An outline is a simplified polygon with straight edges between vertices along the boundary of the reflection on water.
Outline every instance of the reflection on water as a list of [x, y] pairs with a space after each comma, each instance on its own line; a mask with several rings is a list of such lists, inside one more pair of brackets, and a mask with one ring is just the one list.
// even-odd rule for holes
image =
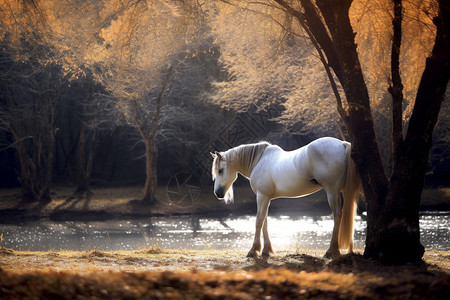
[[[249, 216], [232, 217], [223, 219], [211, 218], [196, 218], [175, 216], [159, 218], [132, 220], [116, 220], [97, 222], [54, 222], [45, 220], [16, 225], [0, 225], [0, 234], [3, 233], [3, 246], [17, 250], [91, 250], [95, 248], [102, 250], [134, 250], [157, 246], [167, 249], [236, 249], [245, 251], [250, 248], [254, 233], [255, 217]], [[294, 217], [278, 216], [269, 218], [268, 222], [271, 239], [275, 250], [294, 250], [299, 248], [322, 249], [327, 249], [330, 240], [333, 223], [331, 216], [310, 217], [306, 216]], [[450, 213], [437, 213], [432, 215], [422, 215], [420, 221], [422, 236], [422, 242], [426, 249], [450, 250]], [[365, 238], [365, 229], [366, 223], [357, 215], [355, 225], [355, 237], [356, 247], [363, 247]]]

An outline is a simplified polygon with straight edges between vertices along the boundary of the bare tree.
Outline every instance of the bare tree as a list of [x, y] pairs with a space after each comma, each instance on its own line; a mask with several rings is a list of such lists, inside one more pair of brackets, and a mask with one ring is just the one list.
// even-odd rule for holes
[[157, 184], [157, 175], [156, 171], [157, 151], [156, 137], [159, 130], [162, 117], [169, 111], [163, 108], [171, 92], [171, 81], [174, 73], [182, 71], [176, 67], [185, 59], [195, 54], [195, 47], [196, 43], [194, 39], [203, 36], [200, 24], [202, 19], [198, 17], [197, 2], [145, 1], [138, 1], [129, 5], [121, 10], [119, 19], [103, 28], [101, 35], [103, 41], [100, 46], [103, 54], [97, 62], [94, 56], [91, 63], [96, 70], [97, 78], [109, 93], [117, 99], [116, 107], [121, 111], [128, 125], [136, 128], [145, 147], [145, 154], [146, 176], [143, 201], [147, 203], [154, 203]]
[[1, 128], [11, 133], [14, 138], [14, 144], [20, 164], [19, 178], [22, 188], [23, 199], [29, 201], [50, 201], [50, 187], [52, 180], [52, 174], [55, 138], [58, 131], [56, 126], [59, 108], [69, 79], [64, 76], [61, 69], [58, 65], [50, 63], [44, 63], [38, 60], [31, 59], [27, 61], [14, 61], [10, 58], [3, 56], [1, 72], [2, 82], [1, 111], [0, 116]]
[[[156, 173], [156, 135], [160, 127], [162, 117], [166, 121], [175, 107], [164, 111], [164, 105], [169, 95], [172, 65], [179, 65], [180, 61], [195, 56], [198, 37], [203, 37], [204, 21], [198, 1], [133, 1], [127, 2], [112, 0], [97, 2], [81, 2], [75, 1], [24, 1], [29, 17], [43, 16], [34, 23], [43, 26], [38, 30], [64, 58], [81, 69], [88, 68], [92, 71], [97, 82], [103, 86], [110, 99], [114, 99], [114, 108], [122, 114], [125, 124], [135, 128], [145, 146], [146, 167], [147, 173], [143, 199], [147, 202], [153, 201], [157, 182]], [[89, 155], [85, 147], [94, 145], [95, 129], [99, 121], [103, 122], [108, 116], [103, 119], [89, 115], [99, 109], [91, 109], [96, 101], [90, 96], [86, 99], [77, 100], [78, 111], [77, 116], [81, 123], [78, 141], [78, 164], [77, 168], [79, 191], [85, 191], [93, 161], [92, 150]], [[181, 67], [173, 72], [183, 72]]]
[[[111, 132], [115, 129], [116, 124], [119, 120], [119, 111], [115, 106], [116, 98], [106, 95], [101, 86], [95, 82], [90, 73], [87, 71], [85, 76], [72, 83], [71, 87], [78, 93], [68, 98], [71, 102], [69, 114], [73, 115], [77, 121], [77, 126], [73, 129], [79, 134], [76, 143], [76, 190], [73, 197], [80, 198], [89, 198], [92, 193], [90, 189], [90, 184], [96, 150], [102, 136]], [[73, 85], [78, 85], [77, 89]]]

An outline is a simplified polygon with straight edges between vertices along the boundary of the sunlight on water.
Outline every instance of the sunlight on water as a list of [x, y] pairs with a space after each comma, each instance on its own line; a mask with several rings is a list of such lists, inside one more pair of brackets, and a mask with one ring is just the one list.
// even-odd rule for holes
[[421, 216], [420, 220], [421, 236], [421, 241], [425, 248], [443, 250], [450, 250], [450, 212], [436, 212], [438, 213], [429, 214]]
[[[62, 222], [58, 223], [46, 220], [15, 225], [5, 224], [0, 225], [0, 231], [4, 236], [3, 246], [17, 250], [91, 250], [95, 248], [103, 250], [133, 250], [157, 246], [169, 249], [236, 249], [245, 251], [251, 247], [254, 233], [256, 216], [243, 216], [231, 218], [193, 218], [185, 216], [183, 217], [170, 217], [134, 220], [116, 220], [101, 222]], [[303, 248], [324, 250], [328, 248], [331, 237], [333, 222], [331, 215], [311, 217], [307, 216], [280, 216], [268, 218], [269, 233], [275, 251], [280, 250], [294, 251]], [[421, 216], [420, 222], [422, 242], [427, 249], [450, 250], [450, 213], [434, 213]], [[366, 222], [358, 215], [355, 221], [355, 239], [356, 247], [360, 248], [364, 247]]]

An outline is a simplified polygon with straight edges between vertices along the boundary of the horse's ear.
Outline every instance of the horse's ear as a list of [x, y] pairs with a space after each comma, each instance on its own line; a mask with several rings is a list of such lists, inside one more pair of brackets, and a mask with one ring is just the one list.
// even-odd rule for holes
[[216, 151], [214, 153], [210, 152], [211, 156], [215, 159], [218, 158], [219, 161], [222, 160], [222, 156], [221, 156], [220, 152]]
[[222, 157], [220, 153], [220, 152], [215, 151], [216, 158], [217, 157], [218, 157], [220, 161], [222, 158]]

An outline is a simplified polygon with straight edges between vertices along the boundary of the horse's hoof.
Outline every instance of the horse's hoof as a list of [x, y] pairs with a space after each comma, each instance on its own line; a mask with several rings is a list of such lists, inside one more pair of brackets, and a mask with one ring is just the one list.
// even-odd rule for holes
[[251, 258], [257, 258], [257, 256], [258, 256], [256, 252], [250, 251], [247, 255], [246, 257]]
[[268, 258], [272, 255], [268, 252], [262, 252], [261, 257], [264, 258]]
[[271, 249], [267, 249], [269, 250], [263, 250], [263, 251], [261, 255], [263, 257], [270, 257], [273, 253], [274, 255], [274, 251]]

